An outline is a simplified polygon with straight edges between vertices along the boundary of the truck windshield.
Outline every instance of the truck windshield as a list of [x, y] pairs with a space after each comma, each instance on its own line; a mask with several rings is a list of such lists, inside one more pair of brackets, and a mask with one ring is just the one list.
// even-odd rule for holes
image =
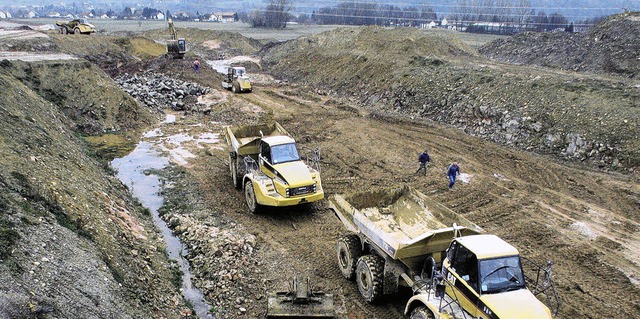
[[300, 160], [296, 147], [295, 143], [291, 143], [289, 144], [284, 144], [272, 146], [271, 148], [272, 164], [275, 164]]
[[480, 283], [481, 293], [496, 293], [525, 288], [525, 281], [520, 262], [519, 256], [510, 256], [508, 257], [504, 257], [480, 261]]

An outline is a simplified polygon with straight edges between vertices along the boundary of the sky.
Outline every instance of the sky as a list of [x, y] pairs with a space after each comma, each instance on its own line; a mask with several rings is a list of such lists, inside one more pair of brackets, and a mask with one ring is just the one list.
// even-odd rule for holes
[[[42, 6], [52, 4], [57, 5], [64, 4], [68, 5], [93, 2], [102, 5], [106, 3], [112, 3], [116, 9], [127, 5], [139, 7], [159, 7], [175, 8], [179, 2], [188, 4], [188, 11], [201, 6], [204, 12], [211, 10], [238, 11], [250, 11], [264, 6], [265, 0], [202, 0], [198, 1], [188, 0], [140, 0], [136, 1], [128, 0], [86, 1], [73, 0], [0, 0], [0, 7], [26, 5], [32, 4]], [[529, 0], [536, 12], [543, 11], [548, 14], [555, 13], [563, 14], [570, 20], [581, 20], [623, 12], [624, 8], [633, 11], [640, 11], [640, 0]], [[375, 2], [381, 4], [404, 7], [425, 2], [435, 10], [439, 15], [453, 12], [459, 0], [357, 0], [353, 1], [335, 0], [292, 0], [294, 6], [290, 13], [297, 14], [310, 14], [317, 8], [336, 5], [343, 2]], [[507, 0], [507, 2], [514, 3], [518, 0]]]

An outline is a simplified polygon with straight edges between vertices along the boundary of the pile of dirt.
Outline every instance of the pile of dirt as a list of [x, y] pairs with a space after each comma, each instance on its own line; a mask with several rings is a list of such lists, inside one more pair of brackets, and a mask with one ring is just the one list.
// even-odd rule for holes
[[[151, 117], [144, 109], [131, 102], [103, 72], [85, 62], [70, 61], [26, 64], [3, 63], [0, 79], [3, 116], [0, 117], [0, 198], [0, 317], [7, 318], [176, 318], [185, 305], [173, 281], [175, 269], [164, 254], [161, 236], [156, 231], [149, 212], [133, 201], [128, 191], [101, 162], [92, 157], [84, 142], [78, 136], [79, 132], [138, 127]], [[82, 83], [80, 91], [69, 83]]]
[[[204, 59], [220, 59], [240, 55], [248, 55], [255, 54], [263, 46], [259, 41], [254, 39], [245, 37], [238, 33], [234, 32], [188, 28], [177, 28], [178, 37], [186, 39], [188, 51], [197, 52], [197, 55]], [[169, 39], [169, 32], [165, 29], [157, 29], [142, 33], [141, 36], [154, 40], [159, 43], [165, 43]]]
[[466, 46], [452, 33], [429, 34], [413, 29], [388, 30], [375, 27], [364, 27], [355, 29], [340, 29], [267, 47], [261, 54], [265, 65], [278, 77], [302, 83], [310, 88], [328, 90], [375, 111], [396, 113], [411, 119], [431, 120], [455, 126], [470, 134], [482, 137], [496, 142], [571, 160], [586, 161], [603, 168], [634, 169], [640, 164], [640, 150], [638, 139], [640, 135], [640, 94], [633, 82], [608, 78], [582, 77], [539, 69], [493, 63], [477, 55], [474, 50]]
[[526, 32], [509, 38], [496, 40], [483, 46], [478, 50], [484, 55], [495, 60], [512, 63], [527, 64], [577, 71], [584, 71], [622, 76], [637, 79], [640, 74], [640, 53], [640, 12], [629, 12], [610, 17], [585, 33], [572, 33], [562, 32], [544, 33]]
[[92, 135], [137, 128], [149, 124], [154, 121], [154, 117], [140, 106], [137, 101], [121, 90], [117, 84], [96, 66], [83, 59], [66, 61], [44, 61], [36, 63], [30, 63], [18, 61], [2, 61], [3, 69], [46, 100], [57, 106], [77, 126], [73, 129], [84, 134]]

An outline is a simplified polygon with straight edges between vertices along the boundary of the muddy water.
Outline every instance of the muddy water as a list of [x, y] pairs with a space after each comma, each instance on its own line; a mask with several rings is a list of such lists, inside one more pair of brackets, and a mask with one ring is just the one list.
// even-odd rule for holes
[[[169, 258], [177, 262], [182, 273], [182, 291], [184, 298], [192, 304], [196, 315], [200, 318], [214, 318], [209, 312], [210, 306], [204, 299], [203, 293], [192, 285], [190, 269], [188, 262], [183, 256], [187, 254], [187, 250], [181, 242], [172, 232], [164, 221], [159, 217], [158, 210], [163, 205], [164, 199], [160, 194], [161, 184], [159, 177], [152, 173], [156, 170], [161, 170], [169, 165], [169, 159], [158, 150], [160, 145], [144, 140], [157, 136], [158, 128], [144, 134], [143, 139], [131, 153], [121, 158], [114, 159], [111, 164], [117, 172], [117, 176], [131, 191], [134, 197], [138, 199], [144, 207], [148, 208], [152, 214], [155, 225], [160, 231], [166, 243], [166, 250]], [[171, 122], [170, 118], [165, 122]]]

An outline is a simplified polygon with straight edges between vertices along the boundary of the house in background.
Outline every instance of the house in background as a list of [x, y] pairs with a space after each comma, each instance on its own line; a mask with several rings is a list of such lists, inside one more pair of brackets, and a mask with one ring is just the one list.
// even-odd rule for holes
[[150, 19], [163, 20], [165, 19], [165, 15], [161, 12], [156, 12], [155, 14], [150, 16]]
[[222, 23], [233, 22], [238, 21], [238, 17], [236, 12], [214, 12], [210, 17], [209, 21], [224, 22]]

